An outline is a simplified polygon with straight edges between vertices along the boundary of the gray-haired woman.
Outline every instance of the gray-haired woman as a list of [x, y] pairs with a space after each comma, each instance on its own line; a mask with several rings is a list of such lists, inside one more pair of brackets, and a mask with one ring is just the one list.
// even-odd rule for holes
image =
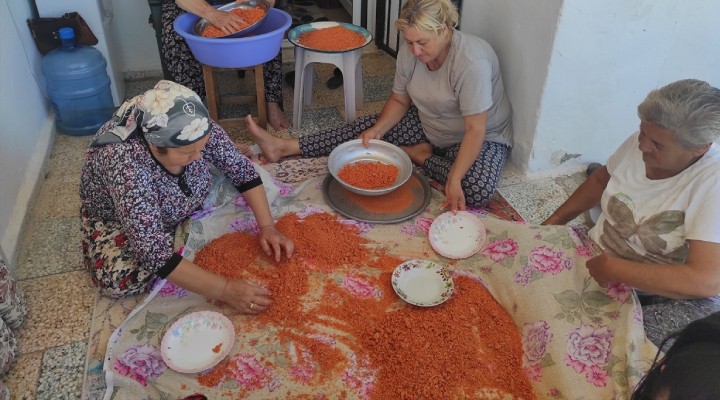
[[597, 204], [601, 204], [602, 214], [589, 233], [591, 238], [603, 248], [603, 253], [587, 262], [590, 273], [599, 284], [606, 286], [611, 282], [620, 282], [634, 287], [642, 305], [646, 334], [657, 345], [663, 338], [693, 321], [720, 309], [720, 180], [720, 146], [713, 143], [720, 135], [720, 90], [703, 81], [687, 79], [675, 82], [651, 92], [639, 106], [640, 129], [623, 143], [601, 168], [595, 171], [543, 224], [564, 224]]
[[379, 115], [358, 118], [354, 123], [297, 139], [280, 139], [263, 130], [248, 117], [249, 132], [267, 159], [274, 161], [286, 156], [301, 154], [307, 157], [327, 155], [338, 145], [359, 136], [367, 144], [370, 139], [382, 139], [402, 147], [415, 164], [422, 166], [429, 176], [445, 185], [446, 204], [453, 211], [465, 209], [466, 205], [480, 206], [490, 198], [497, 184], [512, 142], [511, 106], [505, 92], [497, 57], [491, 46], [482, 39], [455, 29], [459, 18], [457, 10], [450, 0], [415, 0], [406, 2], [395, 24], [403, 37], [406, 44], [399, 49], [392, 92]]
[[198, 209], [209, 194], [212, 180], [209, 163], [218, 168], [242, 193], [253, 212], [260, 230], [259, 239], [261, 247], [279, 262], [283, 252], [288, 257], [292, 255], [293, 243], [275, 228], [261, 179], [248, 159], [240, 154], [224, 130], [208, 117], [208, 112], [196, 93], [185, 87], [170, 81], [160, 81], [153, 89], [123, 104], [114, 117], [99, 130], [86, 153], [80, 186], [84, 260], [94, 282], [105, 296], [118, 297], [144, 292], [157, 278], [165, 278], [179, 286], [205, 296], [222, 300], [242, 312], [255, 313], [264, 311], [272, 302], [266, 288], [245, 280], [229, 280], [204, 270], [173, 251], [173, 237], [176, 226]]

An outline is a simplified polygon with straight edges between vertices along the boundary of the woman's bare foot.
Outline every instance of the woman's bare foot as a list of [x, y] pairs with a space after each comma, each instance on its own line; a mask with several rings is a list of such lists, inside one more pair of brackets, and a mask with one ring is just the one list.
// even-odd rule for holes
[[432, 145], [429, 143], [422, 143], [411, 146], [399, 146], [410, 158], [416, 165], [422, 166], [427, 159], [432, 155]]
[[301, 154], [298, 139], [287, 139], [279, 138], [258, 126], [251, 115], [247, 115], [245, 119], [249, 135], [252, 139], [260, 148], [265, 158], [268, 162], [275, 162], [286, 156]]
[[288, 128], [290, 124], [288, 117], [280, 107], [278, 103], [274, 102], [267, 102], [266, 106], [268, 117], [268, 122], [271, 127], [276, 131], [280, 131]]

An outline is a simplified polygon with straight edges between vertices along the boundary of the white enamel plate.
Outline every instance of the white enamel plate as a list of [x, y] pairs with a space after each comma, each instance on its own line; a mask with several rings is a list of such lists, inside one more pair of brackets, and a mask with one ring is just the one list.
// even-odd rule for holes
[[461, 259], [469, 257], [481, 250], [486, 240], [486, 230], [483, 224], [478, 217], [471, 213], [466, 211], [459, 211], [455, 214], [448, 212], [444, 213], [437, 217], [432, 223], [428, 233], [430, 244], [436, 252], [445, 257], [455, 259]]
[[407, 261], [401, 264], [394, 270], [391, 280], [392, 286], [395, 291], [402, 299], [411, 304], [418, 306], [426, 307], [438, 305], [449, 299], [454, 290], [454, 283], [448, 269], [432, 261], [415, 259]]
[[201, 311], [186, 315], [173, 323], [162, 339], [161, 346], [161, 356], [170, 369], [183, 373], [194, 373], [206, 370], [216, 365], [228, 355], [235, 341], [234, 327], [229, 319], [221, 313], [210, 311]]

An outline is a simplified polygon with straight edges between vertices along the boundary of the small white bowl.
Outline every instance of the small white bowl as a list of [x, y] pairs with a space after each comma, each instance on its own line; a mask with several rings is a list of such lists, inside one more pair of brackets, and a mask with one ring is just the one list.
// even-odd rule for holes
[[[396, 189], [406, 182], [412, 174], [412, 163], [409, 157], [403, 150], [396, 146], [387, 142], [380, 140], [370, 140], [369, 147], [364, 147], [360, 138], [343, 143], [338, 146], [330, 153], [328, 161], [328, 168], [333, 177], [345, 188], [355, 193], [370, 196], [376, 196], [388, 193]], [[338, 177], [338, 173], [346, 164], [350, 164], [358, 162], [373, 162], [371, 161], [381, 162], [385, 164], [393, 165], [398, 168], [398, 176], [395, 182], [390, 186], [379, 189], [365, 189], [353, 186], [348, 184]]]

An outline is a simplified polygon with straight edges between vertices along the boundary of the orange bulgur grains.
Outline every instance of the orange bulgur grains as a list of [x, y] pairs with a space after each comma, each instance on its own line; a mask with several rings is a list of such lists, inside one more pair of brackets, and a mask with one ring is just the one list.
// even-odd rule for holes
[[[277, 220], [276, 227], [296, 243], [294, 258], [276, 263], [262, 252], [256, 237], [243, 233], [232, 233], [214, 240], [196, 255], [196, 263], [209, 270], [234, 278], [250, 278], [271, 290], [273, 303], [266, 313], [242, 319], [246, 328], [263, 329], [273, 326], [279, 360], [295, 359], [299, 365], [310, 364], [314, 372], [306, 385], [314, 386], [331, 385], [350, 365], [350, 357], [371, 370], [374, 377], [370, 399], [415, 399], [478, 398], [483, 390], [497, 390], [525, 400], [537, 399], [523, 370], [521, 338], [509, 315], [480, 283], [463, 276], [454, 277], [456, 291], [448, 301], [437, 307], [425, 308], [412, 306], [399, 301], [391, 285], [391, 271], [404, 260], [387, 254], [386, 247], [374, 246], [361, 236], [356, 226], [341, 223], [333, 214], [317, 213], [301, 218], [294, 214], [288, 214]], [[238, 367], [233, 358], [196, 377], [201, 385], [215, 387], [233, 378], [233, 370]], [[357, 297], [342, 287], [343, 278], [351, 274], [376, 288], [378, 295], [370, 297]], [[228, 396], [246, 396], [246, 389], [234, 389]], [[317, 338], [318, 334], [327, 336], [332, 331], [333, 343]], [[287, 397], [304, 398], [305, 394], [289, 391]]]
[[362, 46], [365, 42], [365, 38], [362, 34], [353, 31], [343, 26], [333, 26], [335, 27], [324, 28], [311, 31], [301, 34], [298, 38], [298, 42], [305, 47], [313, 49], [329, 51], [339, 51], [353, 49]]
[[370, 252], [364, 245], [369, 241], [360, 235], [357, 227], [340, 222], [336, 216], [325, 213], [318, 213], [309, 215], [301, 220], [294, 214], [280, 219], [275, 226], [295, 243], [295, 251], [293, 258], [297, 257], [309, 261], [308, 267], [326, 271], [333, 270], [342, 265], [355, 265], [363, 263], [369, 256]]
[[[244, 23], [239, 30], [247, 28], [262, 19], [265, 14], [264, 10], [258, 7], [254, 7], [252, 8], [237, 8], [230, 11], [232, 13], [239, 16], [244, 22]], [[201, 37], [214, 38], [228, 35], [215, 25], [208, 25], [201, 33]]]
[[198, 382], [203, 386], [214, 387], [218, 386], [222, 382], [229, 377], [232, 376], [232, 366], [231, 360], [225, 360], [220, 363], [216, 366], [210, 370], [199, 374], [197, 377]]
[[389, 193], [378, 196], [367, 196], [347, 191], [346, 196], [349, 201], [363, 210], [377, 214], [384, 214], [399, 213], [412, 205], [414, 192], [421, 185], [416, 177], [412, 176], [407, 182]]
[[363, 189], [382, 189], [393, 185], [398, 177], [399, 171], [397, 166], [387, 164], [377, 161], [360, 161], [362, 162], [349, 163], [343, 166], [338, 172], [338, 177], [346, 183], [352, 186]]

